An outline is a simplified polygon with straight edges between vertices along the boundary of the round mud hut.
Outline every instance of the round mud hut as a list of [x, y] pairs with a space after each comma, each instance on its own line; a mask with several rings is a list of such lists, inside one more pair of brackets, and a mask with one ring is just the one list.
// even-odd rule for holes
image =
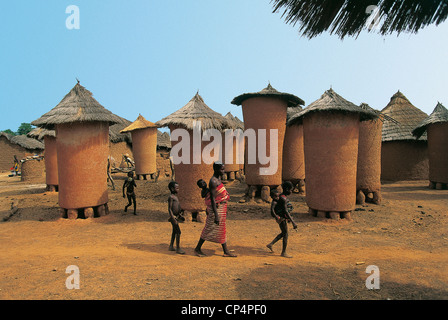
[[417, 141], [411, 133], [428, 115], [416, 107], [399, 91], [392, 96], [389, 103], [380, 113], [396, 120], [396, 122], [385, 119], [383, 124], [382, 135], [381, 178], [382, 182], [389, 181], [418, 180], [424, 180], [428, 179], [429, 169], [429, 165], [426, 133]]
[[[232, 181], [236, 179], [241, 180], [242, 176], [242, 172], [244, 169], [244, 140], [240, 140], [238, 144], [236, 137], [235, 139], [233, 135], [226, 135], [224, 131], [223, 136], [223, 146], [222, 161], [225, 165], [226, 177], [224, 177], [224, 180]], [[234, 117], [229, 111], [225, 116], [229, 123], [231, 129], [235, 135], [239, 132], [239, 134], [243, 135], [244, 129], [244, 123], [239, 119], [235, 115]], [[227, 145], [232, 146], [232, 150], [228, 152], [226, 149]], [[228, 155], [229, 161], [227, 161], [226, 155]], [[233, 155], [230, 158], [230, 152]]]
[[61, 101], [58, 105], [40, 118], [32, 122], [33, 125], [56, 131], [59, 185], [59, 205], [62, 209], [62, 214], [70, 219], [81, 217], [89, 218], [95, 216], [107, 214], [108, 209], [107, 160], [109, 153], [109, 126], [122, 120], [105, 108], [93, 98], [92, 93], [78, 83]]
[[156, 179], [157, 165], [156, 161], [157, 159], [157, 126], [153, 123], [147, 120], [140, 114], [134, 122], [120, 132], [123, 133], [131, 133], [132, 139], [132, 150], [134, 158], [136, 178], [138, 181], [141, 175], [146, 181], [149, 174], [152, 179]]
[[[266, 202], [270, 202], [270, 190], [276, 188], [282, 184], [283, 145], [286, 127], [287, 115], [287, 108], [290, 107], [294, 108], [304, 104], [303, 100], [293, 94], [279, 92], [269, 84], [266, 88], [259, 92], [253, 93], [246, 93], [234, 98], [231, 103], [242, 107], [244, 122], [246, 134], [248, 130], [255, 132], [255, 137], [257, 141], [250, 141], [249, 135], [245, 140], [247, 162], [245, 164], [245, 176], [248, 187], [246, 197], [250, 200], [254, 199], [259, 194], [262, 200]], [[277, 150], [271, 150], [270, 142], [271, 130], [277, 131]], [[261, 145], [267, 146], [266, 147], [264, 156], [268, 157], [268, 164], [263, 164], [260, 160], [262, 152], [259, 147]], [[249, 144], [256, 145], [258, 156], [248, 152]], [[277, 170], [273, 173], [262, 173], [270, 166], [275, 166], [274, 163], [277, 163]], [[259, 133], [265, 131], [266, 143], [257, 140], [261, 139]], [[251, 159], [253, 155], [256, 159]]]
[[427, 136], [429, 163], [429, 173], [430, 189], [446, 189], [448, 186], [448, 110], [439, 102], [431, 115], [421, 122], [412, 132], [414, 136], [418, 139], [426, 132]]
[[[365, 110], [376, 113], [379, 117], [370, 120], [361, 122], [359, 132], [358, 155], [357, 165], [356, 200], [357, 204], [365, 204], [366, 201], [376, 204], [380, 204], [382, 200], [381, 191], [381, 158], [382, 132], [383, 122], [385, 118], [380, 112], [372, 108], [367, 104], [363, 103], [359, 107]], [[388, 117], [389, 121], [395, 121]]]
[[[305, 164], [303, 138], [303, 125], [287, 125], [286, 127], [283, 150], [282, 177], [283, 181], [291, 181], [298, 193], [304, 193], [305, 189]], [[287, 109], [287, 124], [292, 116], [302, 111], [302, 107], [290, 108]]]
[[31, 131], [28, 135], [29, 137], [33, 137], [41, 141], [43, 140], [45, 148], [44, 151], [45, 175], [45, 180], [47, 187], [47, 191], [53, 192], [57, 192], [58, 190], [59, 181], [58, 177], [57, 156], [56, 135], [55, 130], [50, 130], [38, 127]]
[[110, 139], [109, 147], [109, 151], [111, 163], [111, 168], [119, 168], [123, 160], [123, 156], [127, 154], [133, 159], [132, 148], [132, 139], [130, 133], [121, 133], [121, 130], [129, 126], [132, 122], [124, 118], [118, 116], [122, 122], [109, 126], [109, 141]]
[[305, 163], [306, 189], [306, 201], [311, 213], [315, 216], [320, 215], [337, 220], [341, 218], [350, 218], [356, 204], [356, 178], [360, 122], [378, 117], [375, 113], [362, 109], [343, 98], [330, 88], [318, 100], [312, 103], [301, 112], [291, 117], [287, 125], [294, 125], [303, 124]]
[[[206, 129], [216, 129], [222, 133], [225, 129], [231, 129], [227, 119], [207, 106], [202, 97], [197, 93], [185, 106], [166, 117], [156, 122], [157, 127], [169, 127], [171, 134], [171, 142], [172, 146], [171, 155], [173, 157], [175, 180], [180, 186], [178, 197], [183, 209], [192, 214], [192, 218], [196, 219], [197, 213], [205, 211], [206, 207], [200, 191], [197, 185], [197, 180], [202, 179], [208, 183], [213, 173], [213, 162], [204, 162], [204, 158], [201, 156], [206, 146], [212, 142], [202, 140], [202, 135]], [[210, 152], [211, 157], [218, 157], [221, 156]], [[182, 146], [189, 146], [189, 148], [179, 148], [180, 142]], [[172, 139], [175, 132], [176, 139], [179, 137], [177, 141]], [[182, 141], [187, 138], [190, 141]], [[198, 153], [194, 152], [197, 148]]]

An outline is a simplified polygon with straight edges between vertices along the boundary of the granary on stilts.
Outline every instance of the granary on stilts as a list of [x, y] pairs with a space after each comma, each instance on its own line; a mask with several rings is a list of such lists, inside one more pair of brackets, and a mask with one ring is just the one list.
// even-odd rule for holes
[[[256, 142], [250, 141], [248, 136], [245, 143], [246, 149], [245, 177], [248, 187], [246, 195], [249, 200], [254, 199], [259, 193], [262, 200], [266, 202], [270, 202], [270, 190], [276, 188], [282, 184], [283, 145], [286, 127], [287, 115], [287, 107], [296, 107], [304, 104], [303, 100], [293, 94], [279, 92], [269, 84], [266, 88], [259, 92], [253, 93], [246, 93], [234, 98], [231, 103], [242, 107], [246, 135], [249, 130], [254, 130]], [[260, 152], [263, 153], [259, 146], [264, 144], [266, 148], [263, 156], [269, 157], [268, 164], [262, 164], [260, 161]], [[249, 144], [256, 144], [258, 156], [248, 152]], [[265, 132], [266, 143], [260, 141], [262, 132]], [[276, 150], [271, 150], [271, 142], [272, 142], [277, 145]], [[271, 167], [276, 165], [276, 172], [269, 172]], [[271, 141], [271, 134], [277, 134], [277, 140], [274, 135]], [[253, 155], [256, 159], [250, 160]]]
[[396, 120], [396, 122], [385, 119], [383, 125], [382, 133], [381, 180], [386, 181], [415, 180], [424, 180], [428, 179], [429, 167], [427, 144], [427, 138], [425, 133], [418, 141], [413, 137], [412, 130], [422, 122], [428, 115], [416, 107], [399, 91], [392, 96], [388, 105], [380, 112], [384, 115]]
[[157, 168], [156, 160], [157, 158], [157, 141], [158, 133], [157, 126], [153, 123], [147, 120], [140, 114], [134, 122], [120, 132], [123, 133], [131, 133], [132, 139], [132, 149], [134, 158], [136, 178], [138, 181], [141, 175], [146, 181], [149, 174], [153, 180], [159, 177], [156, 176]]
[[428, 145], [429, 169], [429, 173], [430, 189], [446, 189], [448, 186], [448, 110], [439, 102], [431, 114], [431, 115], [422, 121], [412, 132], [414, 136], [418, 139], [426, 132]]
[[[202, 179], [208, 183], [213, 174], [213, 159], [218, 160], [221, 155], [211, 151], [209, 154], [211, 159], [204, 159], [203, 154], [204, 150], [211, 142], [202, 140], [202, 135], [206, 129], [217, 129], [220, 133], [220, 138], [223, 131], [230, 128], [227, 119], [207, 106], [202, 97], [197, 93], [185, 106], [155, 123], [159, 127], [169, 127], [171, 134], [171, 142], [172, 146], [171, 155], [173, 159], [175, 178], [180, 187], [178, 197], [183, 209], [192, 214], [192, 218], [196, 219], [197, 213], [205, 211], [206, 207], [204, 201], [201, 197], [201, 192], [197, 185], [197, 180]], [[182, 146], [188, 146], [189, 142], [189, 148], [179, 148], [180, 142]], [[184, 139], [190, 140], [187, 143]], [[218, 148], [222, 147], [219, 143]]]
[[367, 103], [361, 103], [360, 108], [379, 114], [377, 118], [361, 122], [359, 130], [358, 157], [357, 165], [356, 200], [357, 204], [365, 204], [366, 201], [376, 204], [380, 204], [382, 200], [381, 191], [381, 153], [383, 120], [387, 119], [396, 123], [394, 119], [383, 115], [378, 111], [372, 108]]
[[319, 215], [337, 220], [344, 218], [350, 219], [352, 210], [354, 210], [356, 203], [356, 177], [358, 154], [359, 132], [360, 121], [370, 120], [378, 117], [376, 113], [363, 109], [341, 97], [334, 90], [329, 89], [318, 100], [312, 103], [301, 112], [291, 117], [288, 124], [291, 125], [303, 123], [304, 136], [305, 171], [306, 181], [306, 200], [310, 213], [315, 216]]
[[[237, 117], [232, 115], [229, 111], [224, 117], [228, 120], [230, 127], [231, 132], [235, 134], [233, 135], [223, 133], [223, 144], [222, 161], [225, 165], [225, 169], [226, 175], [224, 178], [224, 180], [232, 181], [236, 179], [241, 180], [242, 178], [244, 167], [244, 140], [237, 140], [239, 137], [235, 137], [238, 133], [243, 135], [244, 127], [244, 123]], [[231, 146], [232, 150], [227, 150], [226, 147], [227, 145]]]
[[100, 216], [108, 213], [107, 159], [109, 152], [109, 126], [122, 121], [119, 117], [103, 107], [98, 101], [93, 98], [92, 93], [78, 83], [74, 87], [61, 101], [58, 105], [38, 119], [32, 122], [33, 125], [56, 131], [56, 138], [58, 165], [59, 191], [58, 198], [61, 209], [62, 215], [71, 219], [82, 217], [89, 218], [95, 215]]
[[287, 123], [283, 147], [283, 153], [282, 176], [283, 181], [290, 181], [294, 186], [294, 190], [300, 193], [304, 193], [305, 189], [305, 165], [303, 139], [303, 124], [293, 125], [287, 125], [292, 116], [302, 111], [302, 108], [299, 106], [294, 108], [288, 106], [287, 113]]
[[56, 135], [55, 130], [50, 130], [38, 127], [26, 134], [30, 137], [34, 137], [40, 141], [44, 141], [45, 150], [44, 151], [45, 173], [45, 182], [47, 186], [45, 190], [52, 192], [57, 192], [59, 183], [58, 177], [57, 158]]

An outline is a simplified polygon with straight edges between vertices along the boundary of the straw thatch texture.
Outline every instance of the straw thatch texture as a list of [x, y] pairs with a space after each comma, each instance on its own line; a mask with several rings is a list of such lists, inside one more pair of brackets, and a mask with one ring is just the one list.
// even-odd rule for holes
[[79, 81], [74, 87], [61, 101], [58, 105], [38, 119], [32, 122], [33, 125], [46, 128], [51, 130], [55, 128], [55, 125], [60, 124], [79, 122], [108, 122], [110, 125], [122, 122], [122, 119], [103, 107], [98, 101], [94, 99], [92, 93], [79, 84]]
[[140, 114], [139, 114], [138, 118], [132, 123], [122, 130], [121, 129], [121, 133], [125, 133], [130, 132], [141, 129], [152, 128], [157, 128], [157, 126], [153, 123], [147, 120]]
[[226, 119], [228, 120], [232, 130], [233, 128], [234, 130], [239, 129], [244, 130], [244, 122], [242, 121], [237, 117], [231, 114], [231, 112], [228, 112], [225, 116]]
[[231, 103], [235, 105], [242, 105], [243, 102], [248, 99], [258, 97], [266, 97], [277, 98], [286, 101], [289, 107], [295, 107], [306, 104], [303, 100], [296, 96], [288, 93], [279, 92], [269, 84], [266, 88], [259, 92], [253, 93], [245, 93], [234, 98]]
[[301, 124], [305, 116], [315, 112], [321, 112], [323, 111], [331, 113], [359, 113], [361, 121], [369, 120], [377, 118], [379, 116], [374, 112], [367, 109], [363, 109], [351, 102], [345, 99], [338, 94], [331, 88], [322, 95], [320, 99], [316, 100], [307, 107], [300, 112], [292, 116], [288, 121], [288, 125]]
[[[399, 91], [392, 96], [389, 103], [381, 112], [383, 114], [396, 120], [399, 123], [395, 123], [386, 119], [383, 124], [382, 137], [383, 142], [391, 141], [410, 140], [416, 140], [412, 135], [412, 130], [418, 126], [428, 115], [416, 107]], [[422, 140], [426, 140], [426, 134], [422, 136]]]
[[171, 140], [170, 136], [168, 132], [162, 132], [158, 130], [157, 133], [157, 147], [160, 148], [171, 149]]
[[128, 144], [132, 144], [132, 139], [130, 134], [128, 133], [121, 133], [121, 131], [132, 123], [132, 122], [124, 118], [117, 116], [117, 117], [121, 119], [121, 123], [114, 124], [109, 127], [109, 137], [111, 142], [114, 143], [126, 142]]
[[231, 127], [227, 119], [207, 106], [202, 97], [197, 93], [185, 106], [166, 117], [156, 122], [155, 125], [159, 127], [177, 126], [185, 128], [192, 131], [194, 127], [193, 125], [195, 121], [201, 121], [202, 130], [213, 129], [223, 130], [231, 128]]
[[439, 102], [433, 111], [430, 116], [423, 120], [412, 132], [413, 136], [414, 136], [418, 139], [426, 132], [427, 128], [430, 124], [446, 122], [448, 122], [448, 110], [440, 103]]
[[50, 130], [39, 127], [37, 127], [30, 131], [27, 135], [28, 137], [33, 138], [40, 140], [43, 140], [45, 136], [49, 136], [54, 137], [56, 136], [55, 130]]
[[22, 147], [29, 150], [37, 150], [39, 151], [44, 150], [44, 144], [40, 141], [36, 140], [36, 139], [28, 137], [25, 135], [20, 135], [18, 136], [10, 136], [10, 137], [9, 141]]
[[[332, 0], [271, 0], [274, 4], [274, 12], [284, 11], [282, 15], [287, 23], [294, 25], [300, 23], [299, 31], [304, 37], [312, 38], [326, 31], [336, 34], [342, 39], [346, 36], [358, 36], [361, 31], [366, 29], [370, 31], [378, 29], [380, 34], [385, 35], [395, 32], [399, 33], [404, 32], [416, 32], [428, 25], [442, 23], [448, 15], [448, 2], [443, 0]], [[379, 25], [373, 29], [371, 25], [371, 17], [366, 11], [370, 5], [379, 7]]]

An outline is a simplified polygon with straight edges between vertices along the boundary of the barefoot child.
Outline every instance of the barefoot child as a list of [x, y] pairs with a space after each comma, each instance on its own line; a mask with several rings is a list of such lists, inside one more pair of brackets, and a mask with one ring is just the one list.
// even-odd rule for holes
[[132, 171], [128, 173], [128, 177], [125, 181], [122, 188], [123, 196], [124, 199], [125, 197], [125, 188], [126, 190], [126, 194], [128, 199], [128, 203], [125, 207], [124, 211], [127, 212], [128, 207], [132, 205], [132, 201], [134, 205], [134, 215], [137, 215], [136, 210], [136, 195], [134, 189], [137, 186], [134, 179], [134, 175]]
[[[179, 190], [179, 185], [175, 181], [171, 181], [168, 186], [171, 193], [168, 199], [168, 212], [170, 216], [169, 221], [172, 225], [172, 233], [171, 240], [169, 248], [170, 251], [175, 251], [179, 254], [183, 254], [185, 253], [180, 247], [180, 239], [181, 231], [179, 225], [179, 220], [183, 221], [184, 220], [181, 214], [183, 211], [181, 208], [177, 195]], [[177, 249], [174, 249], [174, 240], [176, 240], [176, 245]]]
[[287, 258], [291, 258], [291, 256], [287, 254], [286, 249], [287, 249], [288, 233], [288, 229], [287, 222], [290, 221], [292, 222], [294, 229], [297, 229], [297, 224], [293, 220], [290, 214], [292, 207], [287, 198], [287, 195], [290, 195], [293, 188], [292, 182], [287, 181], [282, 184], [283, 192], [282, 194], [275, 190], [271, 191], [271, 196], [273, 200], [271, 204], [271, 214], [276, 220], [280, 227], [281, 233], [276, 236], [272, 242], [266, 246], [273, 252], [272, 246], [281, 239], [283, 239], [283, 244], [281, 256]]
[[207, 186], [206, 182], [202, 179], [201, 179], [197, 181], [197, 184], [200, 189], [201, 187], [201, 197], [205, 199], [210, 191], [207, 187]]

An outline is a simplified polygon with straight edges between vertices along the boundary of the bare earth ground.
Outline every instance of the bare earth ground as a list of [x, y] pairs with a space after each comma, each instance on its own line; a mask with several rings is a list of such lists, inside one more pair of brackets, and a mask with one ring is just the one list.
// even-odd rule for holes
[[[293, 194], [290, 198], [294, 206], [293, 217], [299, 226], [297, 234], [291, 228], [289, 246], [290, 259], [280, 257], [281, 242], [275, 245], [276, 253], [270, 253], [265, 246], [279, 231], [278, 226], [270, 216], [268, 204], [239, 204], [246, 185], [237, 182], [227, 186], [231, 196], [228, 217], [228, 245], [238, 254], [237, 258], [223, 258], [220, 245], [206, 242], [203, 249], [208, 256], [202, 259], [192, 253], [204, 224], [189, 222], [181, 224], [181, 244], [187, 253], [182, 256], [168, 251], [171, 229], [167, 212], [168, 181], [137, 181], [138, 216], [122, 212], [126, 201], [121, 196], [122, 177], [116, 176], [117, 191], [110, 190], [109, 198], [110, 215], [94, 219], [73, 221], [59, 218], [56, 193], [45, 192], [45, 186], [21, 183], [19, 178], [0, 174], [0, 299], [135, 299], [180, 300], [239, 299], [262, 300], [311, 299], [448, 299], [448, 190], [429, 190], [427, 181], [393, 183], [383, 185], [383, 205], [371, 205], [356, 207], [365, 211], [354, 211], [352, 222], [333, 222], [309, 216], [303, 195]], [[80, 268], [80, 290], [67, 290], [65, 283], [67, 278], [66, 267], [74, 264]], [[367, 290], [365, 284], [368, 275], [365, 268], [370, 265], [377, 265], [380, 271], [380, 290]], [[18, 204], [19, 211], [7, 221], [2, 220], [9, 215], [12, 201]]]

